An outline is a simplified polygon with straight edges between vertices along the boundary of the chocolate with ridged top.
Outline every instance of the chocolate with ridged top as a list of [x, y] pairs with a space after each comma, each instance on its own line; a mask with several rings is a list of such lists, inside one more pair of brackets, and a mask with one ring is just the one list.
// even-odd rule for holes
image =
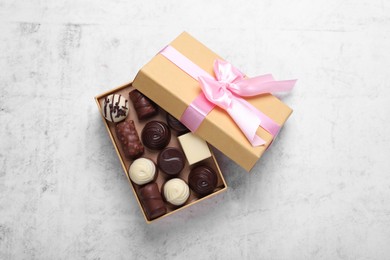
[[144, 152], [144, 148], [138, 136], [133, 120], [129, 120], [131, 121], [124, 121], [116, 125], [116, 133], [118, 138], [120, 142], [125, 155], [128, 159], [135, 159], [141, 156]]
[[214, 191], [217, 185], [217, 181], [218, 181], [216, 173], [209, 167], [205, 166], [197, 166], [196, 168], [192, 169], [189, 175], [188, 180], [190, 188], [195, 192], [202, 196], [208, 195]]
[[137, 90], [134, 90], [129, 93], [129, 96], [133, 104], [138, 117], [140, 120], [149, 118], [157, 114], [158, 110], [156, 105], [149, 99]]
[[144, 145], [150, 149], [155, 150], [160, 150], [167, 146], [170, 141], [171, 137], [171, 133], [169, 127], [164, 123], [160, 121], [149, 121], [144, 127], [141, 134], [142, 141]]
[[139, 190], [139, 197], [141, 204], [142, 204], [147, 217], [150, 220], [161, 216], [165, 214], [166, 214], [167, 210], [165, 204], [159, 191], [158, 187], [156, 183], [150, 183], [152, 184], [148, 184]]
[[188, 186], [186, 182], [183, 180], [179, 178], [173, 178], [164, 183], [162, 187], [162, 195], [165, 201], [169, 203], [170, 205], [175, 207], [180, 206], [186, 203], [189, 198], [190, 194], [190, 191]]
[[129, 169], [129, 176], [132, 182], [139, 185], [143, 185], [147, 183], [151, 182], [157, 178], [158, 173], [157, 168], [154, 162], [151, 160], [147, 158], [139, 158], [135, 160], [134, 160], [130, 166]]
[[183, 153], [183, 152], [176, 148], [172, 147], [168, 147], [163, 150], [160, 153], [157, 159], [157, 164], [158, 166], [162, 171], [170, 176], [176, 176], [181, 172], [184, 167], [185, 163], [185, 157]]
[[169, 126], [170, 127], [178, 133], [178, 135], [181, 135], [189, 132], [190, 130], [178, 120], [174, 117], [168, 113], [166, 119]]

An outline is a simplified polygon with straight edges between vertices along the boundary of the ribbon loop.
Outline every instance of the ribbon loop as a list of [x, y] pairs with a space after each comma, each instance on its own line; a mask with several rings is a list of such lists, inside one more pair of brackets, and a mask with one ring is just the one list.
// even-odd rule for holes
[[214, 63], [215, 79], [207, 77], [198, 77], [201, 88], [206, 98], [212, 103], [227, 111], [232, 118], [253, 146], [265, 145], [265, 141], [256, 135], [257, 128], [261, 126], [275, 137], [281, 127], [276, 124], [272, 124], [264, 123], [261, 118], [264, 118], [257, 109], [241, 97], [250, 96], [254, 96], [267, 93], [279, 91], [287, 91], [292, 89], [296, 80], [279, 81], [275, 81], [272, 75], [269, 74], [252, 78], [248, 78], [231, 64], [225, 61], [217, 60]]
[[271, 74], [248, 78], [230, 63], [220, 60], [215, 60], [213, 66], [215, 78], [211, 76], [198, 66], [171, 46], [167, 46], [160, 53], [193, 78], [199, 81], [202, 92], [188, 107], [184, 112], [180, 120], [193, 132], [195, 132], [209, 112], [217, 105], [226, 111], [235, 122], [252, 145], [255, 146], [264, 145], [266, 142], [255, 134], [259, 126], [266, 130], [275, 138], [281, 127], [270, 118], [241, 97], [249, 97], [268, 93], [284, 91], [289, 91], [294, 87], [296, 80], [275, 81]]
[[236, 82], [243, 79], [245, 75], [241, 72], [231, 64], [225, 61], [221, 60], [215, 60], [213, 66], [216, 79], [221, 82], [225, 82], [229, 83]]
[[207, 99], [211, 102], [226, 110], [227, 109], [231, 106], [232, 99], [233, 97], [232, 93], [228, 90], [228, 83], [224, 83], [219, 81], [215, 81], [214, 79], [202, 77], [199, 77], [198, 81], [199, 79], [200, 86]]

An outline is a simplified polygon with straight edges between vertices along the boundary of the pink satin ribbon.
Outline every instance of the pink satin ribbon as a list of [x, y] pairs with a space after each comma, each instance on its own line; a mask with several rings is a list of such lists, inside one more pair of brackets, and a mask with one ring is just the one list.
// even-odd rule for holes
[[263, 145], [267, 142], [255, 134], [259, 126], [260, 126], [268, 132], [275, 138], [280, 130], [280, 126], [267, 116], [241, 97], [248, 97], [268, 93], [283, 91], [289, 91], [294, 87], [296, 80], [275, 81], [272, 75], [264, 75], [251, 78], [245, 78], [245, 75], [228, 62], [220, 60], [215, 60], [214, 65], [215, 78], [210, 75], [186, 57], [171, 46], [167, 46], [160, 53], [193, 78], [199, 81], [202, 91], [189, 106], [184, 112], [179, 120], [185, 125], [194, 133], [210, 111], [217, 105], [226, 111], [232, 118], [253, 146], [258, 146]]

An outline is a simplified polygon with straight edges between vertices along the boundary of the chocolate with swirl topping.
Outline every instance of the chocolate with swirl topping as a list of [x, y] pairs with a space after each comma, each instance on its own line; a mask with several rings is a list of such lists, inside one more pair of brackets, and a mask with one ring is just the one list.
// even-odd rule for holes
[[129, 96], [133, 104], [138, 117], [140, 120], [149, 118], [157, 114], [158, 110], [157, 111], [157, 106], [149, 99], [137, 90], [134, 90], [129, 93]]
[[208, 195], [214, 191], [217, 185], [217, 176], [215, 172], [209, 167], [205, 166], [199, 166], [193, 169], [192, 169], [189, 175], [188, 180], [190, 188], [195, 192], [202, 196]]
[[141, 136], [143, 144], [150, 149], [155, 150], [160, 150], [167, 146], [170, 141], [171, 135], [171, 134], [170, 130], [166, 124], [160, 121], [150, 121], [143, 128]]
[[130, 159], [134, 159], [140, 157], [144, 152], [144, 148], [142, 144], [139, 139], [133, 120], [129, 120], [131, 121], [124, 121], [116, 125], [116, 133], [119, 140], [122, 146], [122, 148], [126, 157]]
[[167, 210], [165, 204], [159, 191], [158, 187], [156, 183], [150, 183], [152, 184], [148, 184], [139, 190], [139, 197], [140, 201], [143, 206], [145, 212], [148, 219], [153, 219], [163, 215], [166, 214]]

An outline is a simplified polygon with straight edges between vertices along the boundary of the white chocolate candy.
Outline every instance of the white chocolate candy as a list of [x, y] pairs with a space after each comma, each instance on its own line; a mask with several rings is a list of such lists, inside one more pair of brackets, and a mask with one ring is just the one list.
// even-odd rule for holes
[[141, 158], [137, 159], [130, 165], [129, 172], [130, 179], [135, 183], [139, 185], [142, 185], [147, 183], [153, 181], [156, 173], [156, 167], [154, 163], [154, 162], [149, 159], [144, 158]]
[[113, 122], [119, 122], [123, 120], [127, 117], [129, 111], [129, 107], [128, 100], [126, 99], [122, 96], [118, 94], [112, 94], [105, 97], [103, 104], [103, 114], [106, 119], [107, 120]]
[[179, 178], [175, 178], [168, 181], [164, 184], [163, 190], [164, 196], [166, 201], [176, 206], [180, 206], [186, 202], [190, 194], [189, 188], [187, 184], [181, 179]]
[[188, 133], [178, 137], [179, 141], [188, 161], [190, 165], [194, 164], [207, 158], [211, 157], [211, 153], [207, 144], [206, 141], [205, 141], [196, 135], [192, 133]]

